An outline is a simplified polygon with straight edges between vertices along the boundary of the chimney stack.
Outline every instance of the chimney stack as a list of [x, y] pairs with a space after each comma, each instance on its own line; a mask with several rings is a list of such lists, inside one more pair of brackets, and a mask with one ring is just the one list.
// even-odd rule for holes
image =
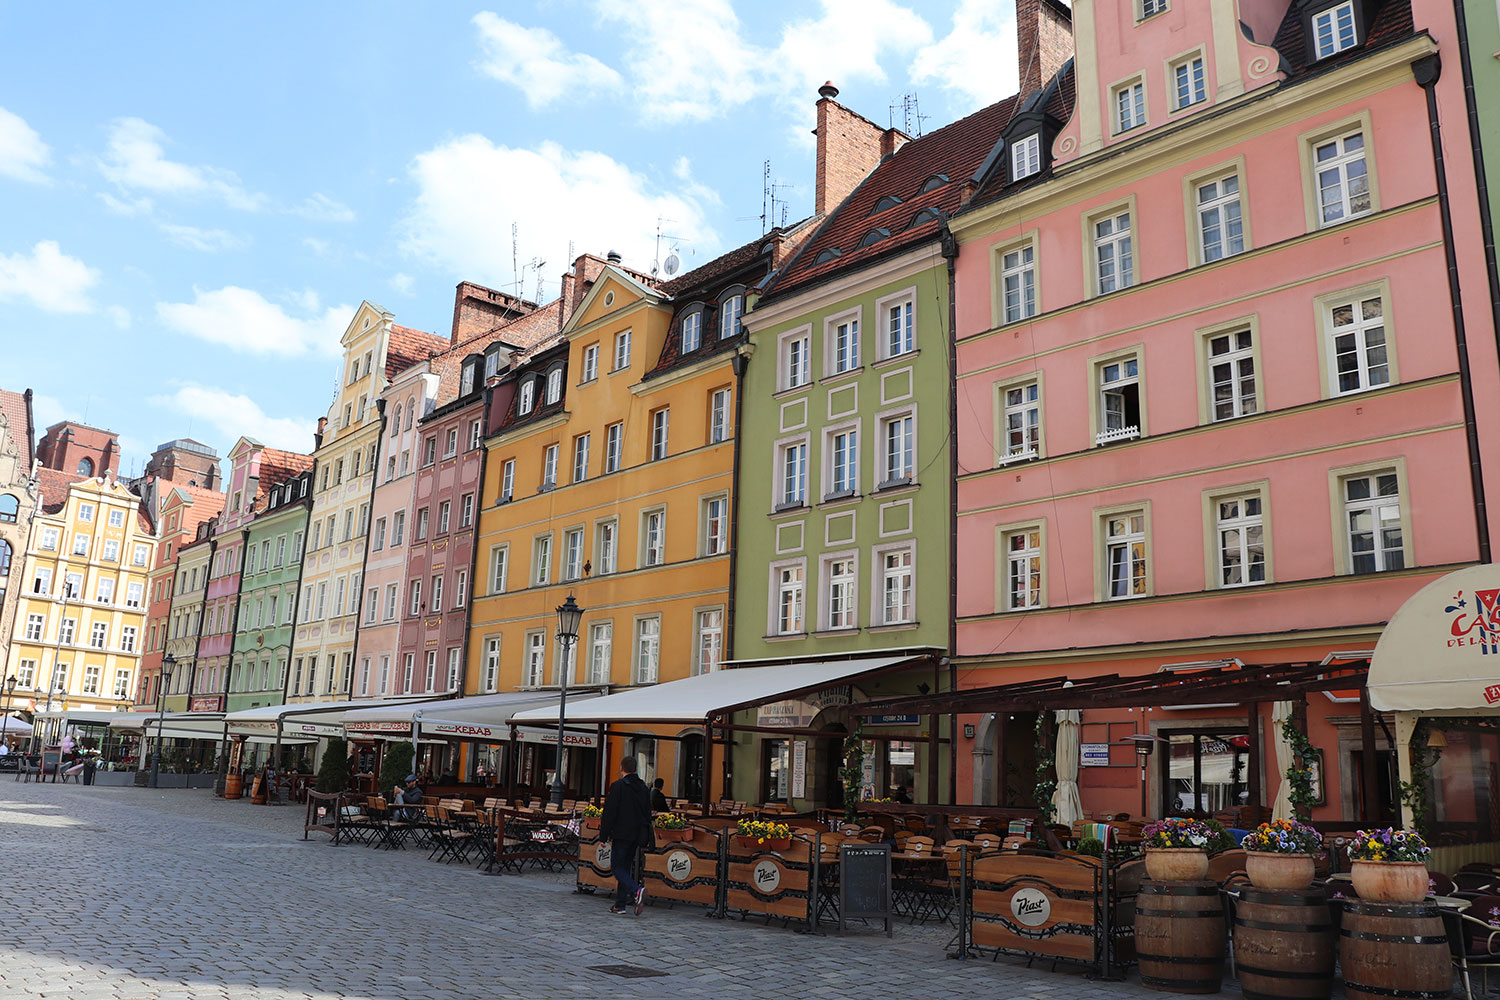
[[1017, 14], [1019, 81], [1018, 95], [1022, 100], [1041, 90], [1073, 55], [1073, 40], [1071, 11], [1057, 0], [1017, 0]]
[[815, 196], [815, 214], [823, 217], [845, 199], [863, 179], [879, 165], [888, 148], [891, 153], [901, 144], [893, 137], [888, 139], [883, 128], [844, 107], [835, 100], [840, 91], [829, 81], [819, 88], [820, 99], [817, 103], [817, 150]]

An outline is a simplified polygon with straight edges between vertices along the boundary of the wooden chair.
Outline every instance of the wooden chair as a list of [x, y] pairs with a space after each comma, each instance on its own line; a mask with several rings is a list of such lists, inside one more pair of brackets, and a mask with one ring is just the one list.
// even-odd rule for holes
[[1247, 852], [1241, 848], [1222, 852], [1209, 859], [1208, 879], [1223, 885], [1234, 875], [1245, 871], [1247, 859]]
[[904, 845], [906, 853], [932, 854], [935, 850], [935, 844], [933, 838], [924, 836], [913, 836], [908, 837]]
[[883, 842], [886, 838], [886, 831], [882, 828], [878, 826], [867, 826], [860, 829], [857, 836], [861, 840], [873, 843], [878, 843]]
[[982, 851], [987, 853], [1001, 849], [1003, 841], [998, 835], [989, 833], [978, 833], [972, 838], [971, 842]]

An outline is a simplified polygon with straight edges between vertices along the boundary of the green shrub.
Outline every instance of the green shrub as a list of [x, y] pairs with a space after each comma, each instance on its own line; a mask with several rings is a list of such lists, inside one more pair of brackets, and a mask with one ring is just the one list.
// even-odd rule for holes
[[1077, 854], [1099, 858], [1102, 858], [1104, 853], [1104, 846], [1102, 841], [1096, 838], [1084, 838], [1080, 843], [1077, 849]]
[[403, 788], [406, 776], [412, 772], [413, 748], [409, 741], [387, 743], [380, 772], [377, 793], [383, 796], [389, 796], [394, 788]]
[[316, 790], [323, 793], [343, 792], [347, 789], [349, 782], [347, 743], [343, 738], [329, 737], [316, 778]]

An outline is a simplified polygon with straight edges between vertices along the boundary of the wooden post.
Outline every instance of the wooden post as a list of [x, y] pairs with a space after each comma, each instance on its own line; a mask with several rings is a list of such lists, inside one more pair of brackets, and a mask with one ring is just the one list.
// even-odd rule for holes
[[1378, 825], [1378, 796], [1377, 753], [1375, 743], [1375, 722], [1369, 699], [1367, 686], [1360, 689], [1361, 733], [1361, 794], [1363, 807], [1360, 811], [1361, 824], [1372, 827]]
[[[709, 812], [712, 801], [712, 769], [714, 734], [714, 719], [710, 716], [705, 720], [704, 741], [704, 749], [701, 770], [701, 805], [706, 816]], [[726, 748], [725, 758], [727, 762], [728, 753]]]
[[598, 792], [601, 798], [607, 789], [609, 781], [608, 764], [609, 757], [608, 752], [608, 746], [604, 723], [599, 723], [597, 727], [598, 747], [596, 753], [596, 765], [599, 776], [598, 781]]
[[522, 748], [518, 738], [518, 727], [513, 724], [510, 728], [510, 740], [507, 748], [508, 760], [507, 801], [513, 808], [515, 805], [515, 783], [522, 753]]
[[1008, 715], [1004, 712], [995, 712], [995, 729], [997, 744], [995, 748], [996, 773], [995, 804], [1002, 807], [1009, 805], [1007, 763], [1006, 748]]
[[1262, 765], [1261, 752], [1261, 726], [1259, 702], [1251, 702], [1248, 707], [1247, 718], [1250, 761], [1247, 778], [1248, 804], [1256, 810], [1255, 821], [1259, 821], [1260, 815], [1259, 811], [1262, 805], [1260, 774]]

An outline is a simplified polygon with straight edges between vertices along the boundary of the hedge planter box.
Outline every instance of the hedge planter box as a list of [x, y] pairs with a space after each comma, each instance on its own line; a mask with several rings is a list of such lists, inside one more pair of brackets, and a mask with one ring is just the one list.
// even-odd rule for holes
[[1314, 862], [1310, 855], [1298, 853], [1280, 853], [1249, 851], [1246, 857], [1246, 872], [1252, 884], [1258, 889], [1273, 890], [1303, 891], [1309, 888], [1315, 876]]
[[1200, 881], [1206, 878], [1208, 871], [1208, 856], [1206, 851], [1196, 848], [1150, 848], [1145, 851], [1145, 866], [1149, 877], [1153, 880], [1175, 882]]
[[1429, 888], [1429, 875], [1425, 862], [1389, 862], [1365, 860], [1354, 860], [1351, 865], [1351, 880], [1360, 898], [1382, 902], [1420, 902], [1426, 898]]

